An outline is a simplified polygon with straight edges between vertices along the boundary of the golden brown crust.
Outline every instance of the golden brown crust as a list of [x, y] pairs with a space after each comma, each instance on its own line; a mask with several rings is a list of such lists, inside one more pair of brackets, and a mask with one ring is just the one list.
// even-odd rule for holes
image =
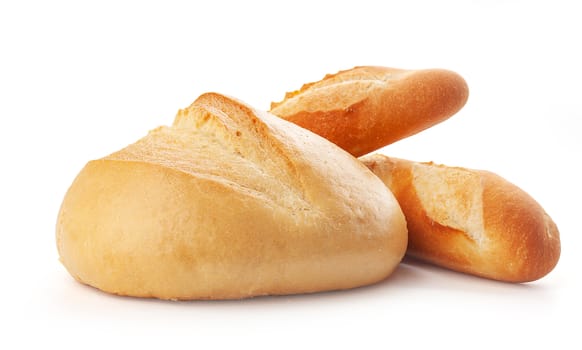
[[173, 126], [157, 128], [137, 142], [102, 159], [89, 162], [76, 178], [63, 200], [57, 223], [57, 244], [62, 263], [77, 280], [113, 294], [168, 299], [229, 299], [271, 294], [290, 294], [349, 288], [377, 282], [390, 274], [404, 255], [407, 242], [406, 223], [397, 202], [381, 181], [356, 159], [322, 138], [272, 115], [255, 110], [239, 101], [217, 94], [205, 94], [189, 107], [179, 112]]
[[[360, 158], [393, 192], [406, 216], [409, 233], [409, 244], [407, 254], [438, 265], [458, 271], [493, 279], [511, 282], [526, 282], [539, 279], [551, 271], [557, 263], [560, 255], [560, 238], [557, 226], [538, 203], [523, 190], [497, 175], [486, 171], [449, 167], [427, 163], [418, 163], [376, 154]], [[474, 177], [480, 182], [477, 186], [468, 186], [454, 177], [465, 176]], [[464, 206], [471, 206], [470, 200], [463, 198], [459, 201], [460, 194], [454, 194], [454, 190], [461, 190], [467, 198], [476, 198], [472, 209]], [[432, 203], [423, 202], [421, 191], [431, 190]], [[470, 213], [475, 207], [479, 215], [463, 217], [462, 212]], [[435, 208], [446, 211], [445, 215], [439, 215]], [[434, 197], [433, 193], [446, 193], [441, 197]], [[464, 217], [457, 222], [450, 219]], [[471, 228], [464, 231], [461, 227]]]
[[300, 90], [287, 93], [284, 100], [271, 105], [271, 113], [304, 127], [324, 137], [357, 157], [368, 153], [399, 140], [417, 133], [449, 118], [464, 106], [468, 97], [468, 87], [464, 79], [455, 72], [439, 69], [409, 70], [372, 66], [362, 66], [325, 76], [321, 81], [305, 84]]
[[[478, 171], [483, 181], [483, 195], [484, 219], [487, 230], [492, 234], [492, 240], [498, 241], [497, 251], [506, 252], [507, 255], [499, 257], [507, 262], [495, 273], [507, 275], [507, 280], [518, 282], [532, 281], [541, 278], [552, 270], [558, 262], [561, 250], [559, 230], [554, 222], [537, 201], [520, 188], [493, 173], [485, 171]], [[492, 250], [490, 254], [496, 254]]]

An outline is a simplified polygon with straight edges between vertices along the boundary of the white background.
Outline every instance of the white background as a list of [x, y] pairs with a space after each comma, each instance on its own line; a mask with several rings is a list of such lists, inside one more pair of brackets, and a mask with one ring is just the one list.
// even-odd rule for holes
[[[0, 348], [55, 345], [61, 348], [211, 348], [215, 347], [286, 348], [428, 348], [524, 348], [531, 346], [546, 348], [580, 348], [579, 326], [580, 264], [580, 182], [579, 178], [582, 57], [579, 50], [582, 28], [577, 1], [403, 1], [399, 3], [364, 1], [336, 1], [322, 4], [311, 1], [260, 2], [248, 1], [154, 2], [1, 1], [0, 6], [1, 229]], [[391, 156], [492, 170], [530, 192], [556, 221], [562, 234], [562, 257], [554, 272], [537, 282], [521, 285], [494, 282], [407, 261], [388, 279], [376, 285], [349, 291], [219, 302], [170, 302], [114, 297], [76, 283], [59, 263], [53, 236], [57, 213], [65, 191], [83, 165], [137, 140], [157, 125], [170, 124], [177, 109], [188, 106], [199, 94], [210, 90], [232, 95], [262, 109], [307, 82], [356, 65], [380, 65], [411, 69], [446, 68], [460, 73], [470, 85], [468, 105], [446, 122], [381, 150]]]

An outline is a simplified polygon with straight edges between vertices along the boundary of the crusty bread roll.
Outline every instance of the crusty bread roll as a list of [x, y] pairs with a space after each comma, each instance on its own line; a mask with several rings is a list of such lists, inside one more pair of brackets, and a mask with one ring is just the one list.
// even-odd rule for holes
[[431, 163], [419, 163], [375, 154], [360, 158], [393, 192], [400, 204], [407, 220], [409, 232], [409, 244], [407, 254], [451, 269], [492, 279], [510, 282], [526, 282], [539, 279], [551, 271], [557, 263], [560, 255], [560, 236], [557, 226], [543, 209], [532, 197], [512, 183], [491, 172], [439, 165]]
[[362, 66], [325, 76], [321, 81], [305, 84], [300, 90], [287, 93], [283, 102], [271, 103], [271, 113], [308, 129], [326, 138], [355, 156], [358, 157], [421, 131], [449, 118], [464, 106], [468, 98], [468, 87], [464, 79], [456, 73], [443, 69], [406, 70], [382, 67]]
[[393, 271], [405, 253], [407, 241], [406, 223], [398, 203], [381, 181], [355, 158], [319, 136], [267, 113], [258, 111], [234, 99], [213, 93], [201, 95], [189, 108], [179, 111], [172, 127], [159, 127], [137, 142], [102, 159], [90, 161], [76, 178], [64, 198], [57, 222], [57, 243], [61, 261], [75, 279], [110, 293], [122, 295], [168, 299], [215, 299], [242, 298], [261, 295], [301, 293], [351, 288], [381, 281]]

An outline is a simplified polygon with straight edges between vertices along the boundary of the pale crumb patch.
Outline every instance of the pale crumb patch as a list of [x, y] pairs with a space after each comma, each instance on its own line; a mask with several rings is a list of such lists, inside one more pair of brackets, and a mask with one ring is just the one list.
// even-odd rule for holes
[[422, 205], [430, 218], [439, 224], [464, 232], [477, 243], [481, 244], [484, 239], [483, 204], [482, 197], [483, 189], [480, 175], [467, 169], [447, 167], [442, 167], [430, 164], [414, 164], [413, 169], [413, 184]]
[[371, 95], [373, 90], [380, 89], [384, 89], [395, 81], [399, 81], [415, 72], [409, 71], [378, 72], [376, 75], [369, 71], [363, 72], [357, 69], [335, 75], [312, 84], [306, 90], [287, 98], [270, 111], [276, 115], [283, 117], [304, 111], [306, 112], [325, 111], [348, 107], [366, 98]]

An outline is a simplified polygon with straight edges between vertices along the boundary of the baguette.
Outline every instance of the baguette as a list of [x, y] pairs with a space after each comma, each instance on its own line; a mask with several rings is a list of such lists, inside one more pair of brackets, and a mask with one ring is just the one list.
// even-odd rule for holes
[[399, 140], [417, 133], [449, 118], [464, 106], [468, 98], [468, 87], [464, 79], [456, 73], [442, 69], [408, 70], [370, 66], [362, 66], [325, 76], [321, 81], [306, 84], [298, 91], [287, 93], [283, 101], [271, 104], [271, 113], [321, 135], [356, 157], [364, 155]]
[[525, 282], [537, 280], [550, 272], [557, 264], [560, 254], [560, 236], [557, 226], [539, 204], [524, 191], [496, 174], [486, 171], [444, 166], [431, 163], [419, 163], [376, 154], [362, 157], [361, 161], [373, 171], [394, 193], [406, 217], [409, 233], [408, 255], [454, 270], [496, 280], [511, 282]]
[[389, 276], [405, 254], [407, 240], [406, 224], [401, 209], [391, 193], [378, 178], [355, 158], [321, 137], [265, 112], [260, 112], [235, 99], [213, 93], [201, 95], [190, 107], [179, 111], [171, 127], [159, 127], [137, 142], [104, 158], [91, 161], [83, 168], [65, 195], [58, 217], [56, 239], [61, 262], [75, 279], [109, 293], [129, 296], [168, 299], [235, 299], [263, 295], [304, 293], [351, 288], [376, 282]]

